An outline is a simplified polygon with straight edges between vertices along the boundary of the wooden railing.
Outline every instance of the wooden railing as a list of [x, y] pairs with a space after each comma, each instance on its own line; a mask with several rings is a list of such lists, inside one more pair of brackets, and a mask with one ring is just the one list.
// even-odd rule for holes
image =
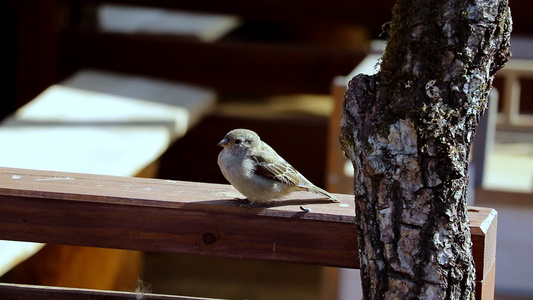
[[503, 93], [500, 100], [502, 103], [502, 115], [498, 121], [498, 128], [504, 130], [512, 130], [533, 131], [533, 118], [530, 116], [520, 114], [521, 86], [520, 79], [529, 79], [533, 78], [533, 60], [529, 59], [511, 59], [502, 70], [497, 73], [497, 77], [502, 77], [504, 82]]
[[[354, 204], [352, 195], [337, 195], [343, 204], [330, 203], [307, 193], [295, 193], [286, 201], [275, 206], [254, 208], [241, 207], [232, 200], [236, 195], [233, 188], [227, 185], [68, 173], [4, 168], [0, 168], [0, 239], [150, 251], [178, 253], [311, 264], [349, 268], [359, 268], [356, 231], [354, 223]], [[496, 227], [496, 212], [488, 208], [470, 207], [469, 213], [477, 280], [477, 299], [492, 299], [494, 290]], [[0, 295], [17, 295], [14, 299], [51, 299], [55, 295], [62, 295], [62, 299], [74, 299], [78, 295], [91, 295], [97, 299], [108, 297], [120, 299], [132, 294], [101, 291], [0, 284]], [[301, 204], [310, 209], [307, 213], [301, 209]], [[152, 295], [144, 295], [146, 299], [160, 297]]]

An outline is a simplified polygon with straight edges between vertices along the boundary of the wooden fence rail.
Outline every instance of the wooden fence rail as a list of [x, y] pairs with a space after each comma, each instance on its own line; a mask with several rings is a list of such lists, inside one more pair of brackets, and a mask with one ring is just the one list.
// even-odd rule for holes
[[[289, 200], [274, 206], [253, 208], [241, 207], [232, 200], [238, 195], [232, 187], [227, 185], [55, 172], [4, 168], [0, 168], [0, 239], [161, 252], [166, 252], [324, 265], [336, 267], [355, 268], [359, 267], [352, 195], [337, 195], [342, 204], [332, 203], [308, 193], [294, 193]], [[479, 293], [494, 279], [496, 212], [492, 209], [472, 207], [469, 212]], [[9, 286], [0, 285], [0, 293]], [[310, 208], [309, 212], [303, 211], [300, 207]]]

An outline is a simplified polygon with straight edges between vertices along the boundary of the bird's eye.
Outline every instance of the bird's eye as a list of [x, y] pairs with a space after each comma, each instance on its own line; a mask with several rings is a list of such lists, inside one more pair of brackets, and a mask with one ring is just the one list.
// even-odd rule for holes
[[242, 140], [241, 139], [237, 139], [233, 142], [236, 144], [241, 144], [242, 142]]

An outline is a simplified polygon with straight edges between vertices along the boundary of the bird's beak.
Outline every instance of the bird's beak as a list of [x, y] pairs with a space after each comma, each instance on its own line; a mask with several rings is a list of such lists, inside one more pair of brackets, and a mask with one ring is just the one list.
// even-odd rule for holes
[[219, 146], [226, 148], [230, 146], [230, 144], [226, 138], [223, 139], [216, 145]]

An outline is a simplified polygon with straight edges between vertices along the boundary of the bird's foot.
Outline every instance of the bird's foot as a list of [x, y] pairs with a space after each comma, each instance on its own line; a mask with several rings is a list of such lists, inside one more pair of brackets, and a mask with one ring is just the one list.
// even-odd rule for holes
[[247, 198], [235, 198], [231, 200], [236, 203], [241, 207], [254, 208], [263, 206], [267, 206], [271, 203], [270, 202], [266, 203], [253, 202]]
[[251, 202], [248, 204], [242, 204], [241, 207], [253, 208], [257, 208], [258, 207], [263, 206], [263, 205], [256, 202]]
[[246, 207], [251, 208], [259, 206], [256, 204], [258, 203], [252, 202], [246, 198], [234, 198], [232, 201], [236, 202], [240, 207]]
[[230, 200], [239, 204], [248, 204], [252, 202], [246, 198], [233, 198], [235, 199]]

